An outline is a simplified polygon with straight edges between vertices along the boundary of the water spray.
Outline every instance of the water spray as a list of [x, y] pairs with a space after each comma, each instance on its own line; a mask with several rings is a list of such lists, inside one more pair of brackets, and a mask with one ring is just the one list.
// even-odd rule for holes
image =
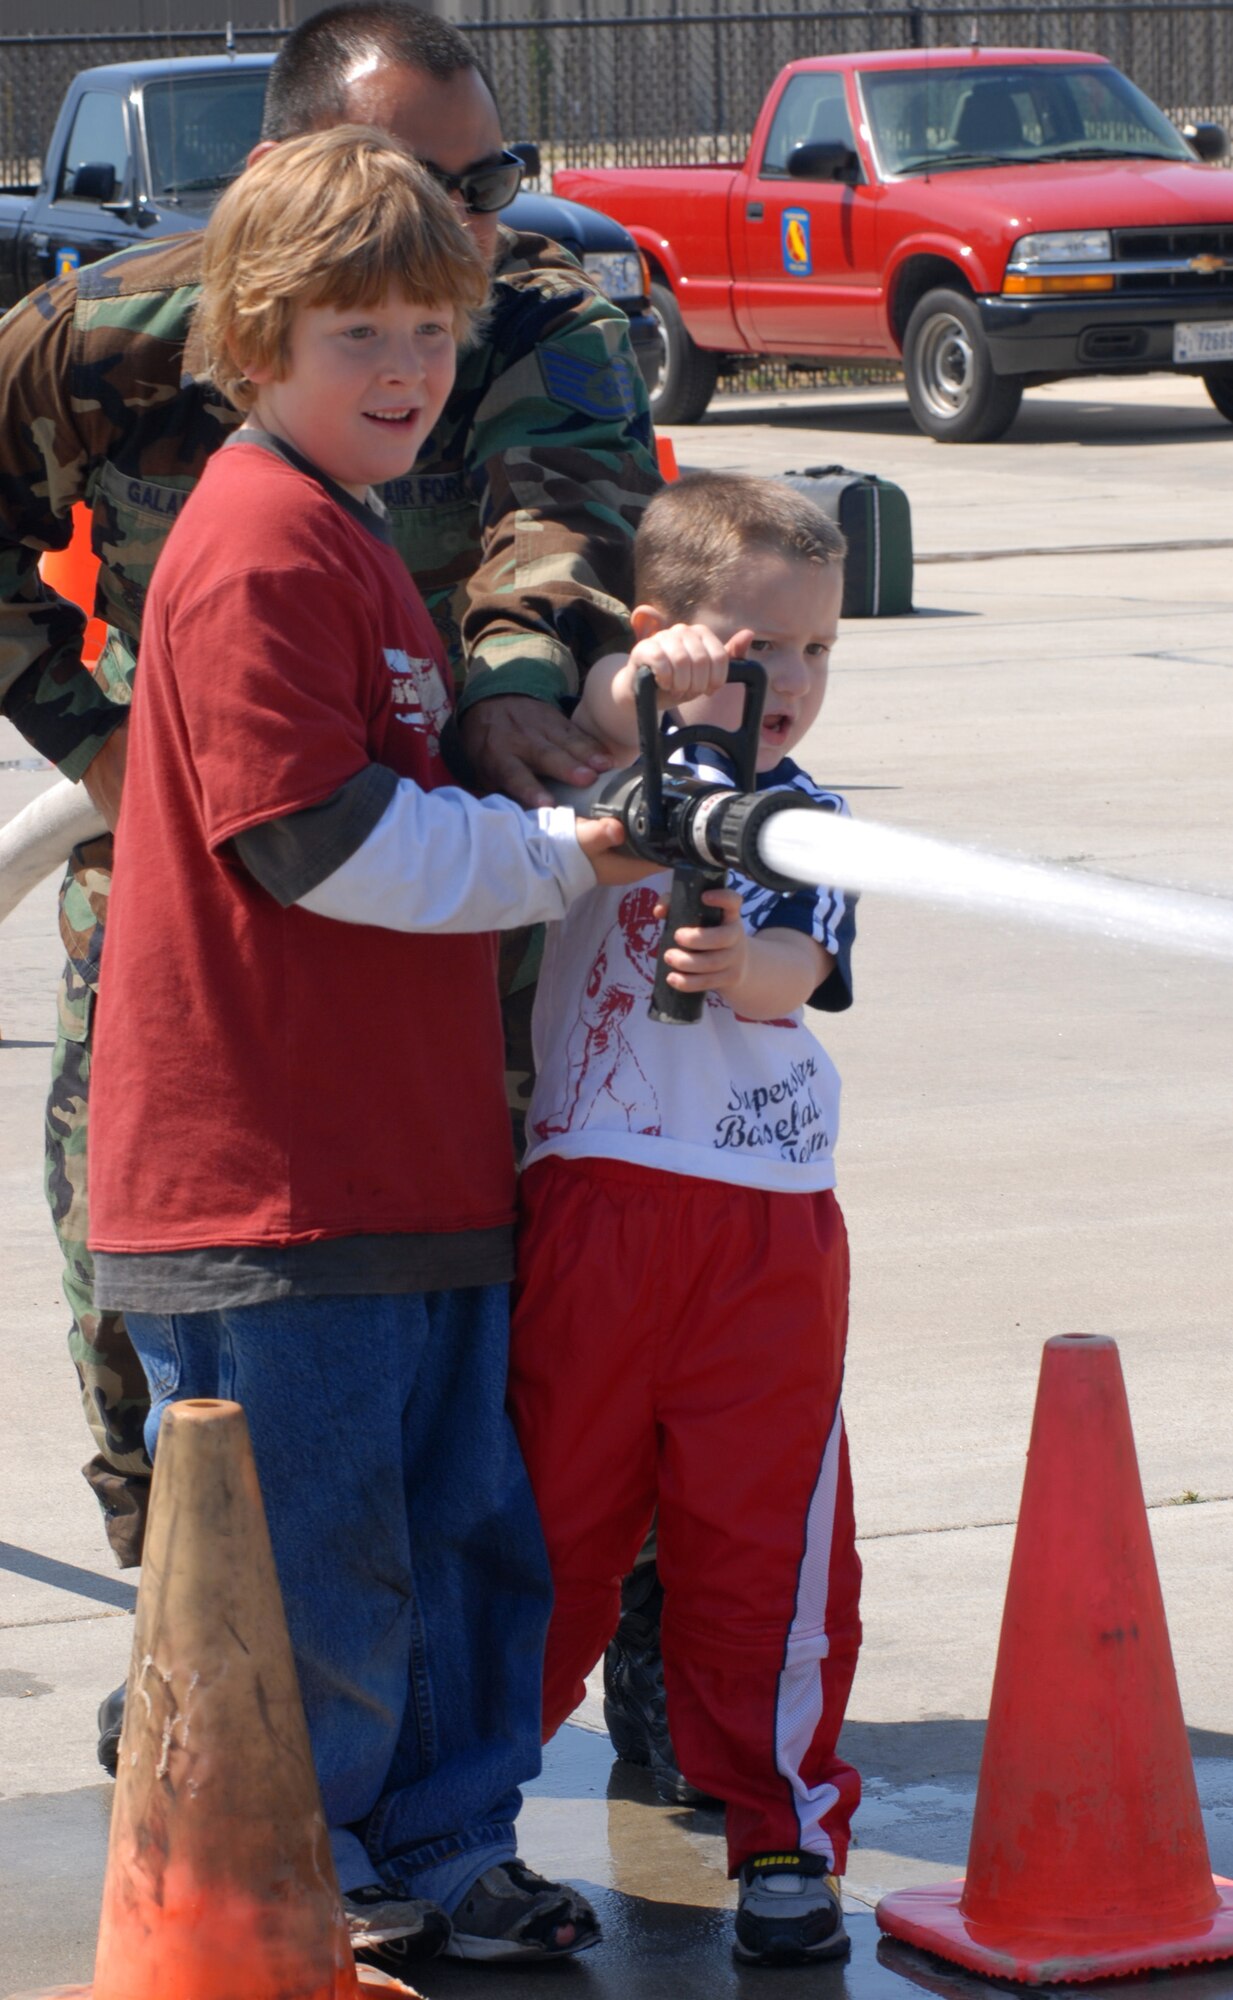
[[1076, 868], [1045, 864], [958, 845], [878, 822], [786, 812], [766, 828], [761, 850], [767, 863], [797, 883], [877, 890], [912, 899], [1050, 925], [1052, 929], [1099, 935], [1111, 940], [1233, 961], [1233, 903], [1229, 898], [1131, 882]]

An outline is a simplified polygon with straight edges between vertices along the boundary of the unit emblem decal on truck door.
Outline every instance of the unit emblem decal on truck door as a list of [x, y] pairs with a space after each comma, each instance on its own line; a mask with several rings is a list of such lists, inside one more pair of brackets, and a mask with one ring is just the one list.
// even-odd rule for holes
[[791, 275], [808, 276], [812, 270], [809, 212], [801, 209], [786, 209], [782, 215], [782, 252], [785, 271]]

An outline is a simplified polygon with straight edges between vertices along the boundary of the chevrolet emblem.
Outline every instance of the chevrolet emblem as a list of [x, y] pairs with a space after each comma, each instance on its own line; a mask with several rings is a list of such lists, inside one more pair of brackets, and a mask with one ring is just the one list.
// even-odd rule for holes
[[1188, 260], [1188, 268], [1197, 275], [1212, 275], [1226, 269], [1228, 260], [1222, 257], [1210, 254], [1202, 254]]

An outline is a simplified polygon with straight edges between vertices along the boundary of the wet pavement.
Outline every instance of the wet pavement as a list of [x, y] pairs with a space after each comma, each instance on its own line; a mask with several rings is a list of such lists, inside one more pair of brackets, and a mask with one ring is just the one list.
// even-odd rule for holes
[[[539, 1870], [575, 1881], [593, 1901], [603, 1925], [604, 1943], [580, 1960], [550, 1966], [501, 1968], [441, 1960], [422, 1967], [417, 1984], [429, 2000], [488, 2000], [498, 1990], [520, 2000], [812, 2000], [910, 2000], [912, 1987], [951, 2000], [1018, 1990], [1007, 1982], [988, 1981], [880, 1935], [872, 1905], [887, 1887], [947, 1880], [963, 1868], [975, 1775], [961, 1770], [907, 1783], [868, 1765], [873, 1743], [859, 1725], [845, 1735], [845, 1751], [869, 1768], [864, 1838], [852, 1853], [844, 1899], [851, 1954], [843, 1963], [771, 1971], [737, 1966], [730, 1955], [734, 1887], [728, 1883], [720, 1814], [658, 1805], [647, 1774], [614, 1762], [608, 1740], [593, 1727], [569, 1725], [547, 1750], [544, 1775], [528, 1792], [521, 1822], [522, 1853]], [[6, 1940], [0, 1945], [0, 1993], [16, 1974], [18, 1940], [25, 1989], [89, 1980], [112, 1787], [102, 1784], [47, 1800], [16, 1801], [4, 1807]], [[1085, 1992], [1132, 1995], [1170, 1983], [1170, 2000], [1233, 2000], [1233, 1964], [1088, 1985]], [[1214, 1866], [1233, 1872], [1233, 1763], [1199, 1756], [1198, 1766]], [[980, 1734], [938, 1725], [932, 1736], [936, 1762], [965, 1763]], [[1034, 1989], [1046, 1994], [1076, 1991], [1059, 1986]]]

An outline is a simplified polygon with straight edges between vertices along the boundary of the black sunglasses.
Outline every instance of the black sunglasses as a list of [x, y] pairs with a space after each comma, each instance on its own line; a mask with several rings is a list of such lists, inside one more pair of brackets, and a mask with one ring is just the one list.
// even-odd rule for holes
[[497, 161], [468, 168], [460, 174], [450, 174], [426, 159], [419, 162], [430, 177], [450, 195], [460, 194], [468, 214], [487, 214], [502, 210], [512, 202], [518, 192], [524, 172], [524, 162], [511, 151], [503, 151]]

